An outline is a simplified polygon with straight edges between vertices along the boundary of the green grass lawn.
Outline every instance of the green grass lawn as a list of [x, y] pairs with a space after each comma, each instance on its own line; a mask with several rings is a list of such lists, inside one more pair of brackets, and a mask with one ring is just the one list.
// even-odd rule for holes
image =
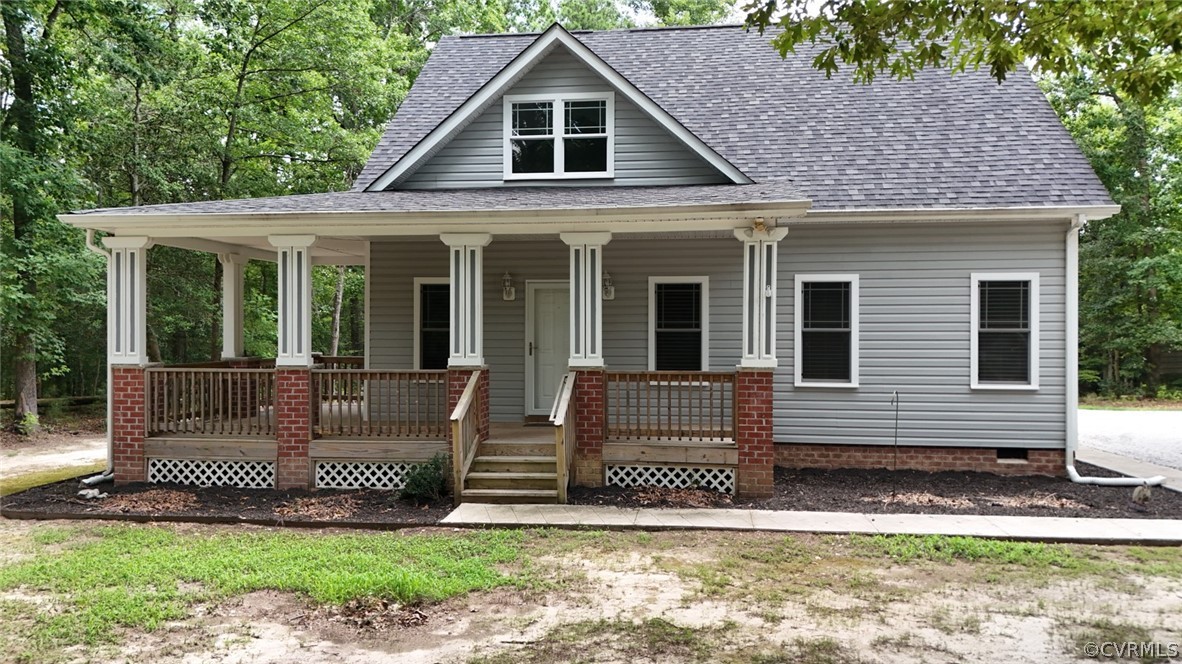
[[[1132, 614], [1111, 599], [1166, 583], [1182, 589], [1182, 549], [1044, 544], [943, 536], [858, 536], [707, 532], [660, 533], [505, 530], [366, 533], [172, 525], [30, 524], [0, 521], [0, 660], [38, 663], [89, 657], [107, 660], [131, 639], [163, 640], [170, 634], [195, 629], [193, 618], [233, 598], [259, 589], [295, 593], [317, 610], [363, 598], [379, 598], [432, 611], [431, 603], [498, 588], [541, 592], [490, 594], [472, 601], [474, 620], [494, 621], [479, 633], [497, 635], [474, 662], [584, 662], [588, 653], [615, 652], [622, 661], [717, 662], [857, 662], [883, 647], [931, 655], [943, 662], [953, 656], [941, 646], [943, 635], [971, 634], [972, 638], [999, 615], [1015, 621], [1032, 616], [1054, 618], [1053, 634], [1072, 653], [1100, 637], [1161, 635], [1175, 608], [1163, 603], [1161, 619]], [[518, 647], [504, 647], [500, 639], [542, 615], [562, 618]], [[700, 603], [727, 606], [713, 622], [680, 623], [673, 613]], [[849, 645], [870, 624], [880, 630], [890, 616], [905, 621], [859, 652]], [[649, 579], [648, 590], [624, 587], [622, 597], [643, 597], [632, 614], [621, 615], [610, 588]], [[653, 610], [652, 588], [681, 587], [685, 594], [672, 608]], [[507, 596], [534, 605], [537, 613], [477, 609]], [[805, 635], [792, 634], [773, 647], [765, 642], [769, 631], [805, 624]], [[1084, 613], [1067, 587], [1078, 593], [1109, 593]], [[201, 653], [212, 640], [185, 642], [182, 653]], [[379, 637], [397, 642], [401, 634], [390, 630]], [[604, 601], [606, 611], [579, 609]], [[291, 612], [268, 619], [290, 622]], [[610, 572], [598, 578], [586, 571]]]
[[53, 597], [54, 610], [43, 610], [45, 606], [13, 599], [0, 600], [0, 621], [11, 623], [24, 617], [25, 628], [16, 641], [24, 643], [19, 659], [39, 662], [61, 648], [75, 644], [93, 645], [118, 641], [122, 627], [152, 631], [166, 622], [186, 617], [193, 605], [264, 589], [296, 592], [320, 603], [340, 604], [355, 598], [373, 596], [408, 604], [441, 600], [477, 590], [530, 583], [520, 553], [523, 534], [516, 531], [478, 531], [460, 535], [326, 534], [267, 531], [210, 534], [182, 533], [173, 528], [130, 525], [89, 529], [52, 528], [36, 531], [31, 543], [32, 557], [0, 569], [0, 591], [20, 590]]
[[15, 476], [0, 478], [0, 497], [6, 496], [32, 488], [65, 480], [87, 476], [104, 470], [106, 466], [105, 460], [93, 464], [81, 466], [75, 466], [23, 473]]

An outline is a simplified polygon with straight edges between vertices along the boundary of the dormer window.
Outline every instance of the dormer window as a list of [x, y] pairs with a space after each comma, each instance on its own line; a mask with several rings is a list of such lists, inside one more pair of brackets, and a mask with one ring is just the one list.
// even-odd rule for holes
[[583, 93], [555, 96], [512, 95], [505, 97], [504, 179], [508, 180], [590, 178], [612, 178], [614, 173], [614, 95], [610, 93]]

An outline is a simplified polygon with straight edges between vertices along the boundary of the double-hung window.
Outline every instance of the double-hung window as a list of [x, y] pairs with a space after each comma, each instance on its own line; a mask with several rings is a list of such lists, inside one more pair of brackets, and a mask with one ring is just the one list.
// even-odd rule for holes
[[664, 371], [703, 371], [709, 368], [708, 349], [708, 277], [650, 277], [649, 348], [649, 370]]
[[972, 281], [971, 310], [971, 387], [975, 389], [1038, 389], [1039, 277], [1038, 273], [975, 273], [970, 276]]
[[570, 94], [559, 96], [505, 96], [505, 104], [504, 179], [609, 178], [614, 176], [614, 96], [611, 92]]
[[449, 313], [450, 299], [450, 290], [449, 279], [445, 278], [416, 278], [414, 283], [415, 367], [419, 370], [438, 370], [447, 368], [449, 357], [450, 319]]
[[859, 314], [858, 309], [859, 288], [858, 275], [842, 274], [798, 274], [795, 278], [794, 343], [795, 386], [858, 387]]

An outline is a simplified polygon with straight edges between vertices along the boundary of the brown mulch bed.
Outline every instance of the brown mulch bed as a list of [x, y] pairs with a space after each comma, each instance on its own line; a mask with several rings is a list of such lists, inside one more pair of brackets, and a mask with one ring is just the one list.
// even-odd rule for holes
[[[629, 507], [727, 508], [884, 513], [960, 514], [1077, 517], [1182, 519], [1182, 493], [1155, 487], [1147, 506], [1132, 503], [1132, 488], [1079, 485], [1062, 478], [1039, 477], [1004, 477], [985, 473], [866, 470], [775, 469], [775, 496], [760, 501], [737, 501], [728, 495], [703, 489], [671, 489], [647, 487], [572, 487], [569, 494], [571, 504]], [[100, 485], [109, 497], [95, 501], [79, 499], [76, 479], [30, 489], [1, 499], [5, 511], [94, 516], [168, 518], [208, 518], [334, 524], [434, 525], [453, 509], [449, 499], [420, 507], [398, 499], [394, 492], [374, 490], [268, 490], [221, 487], [205, 488], [164, 484]], [[1111, 472], [1081, 463], [1076, 466], [1085, 475], [1118, 476]]]
[[238, 519], [285, 522], [322, 522], [326, 525], [343, 524], [434, 525], [452, 510], [450, 498], [427, 505], [417, 505], [397, 499], [397, 492], [374, 490], [289, 490], [241, 489], [229, 487], [199, 487], [165, 484], [100, 485], [96, 487], [110, 496], [97, 500], [85, 500], [77, 496], [80, 487], [77, 480], [69, 480], [31, 489], [2, 499], [5, 511], [53, 514], [144, 517]]
[[[596, 488], [571, 487], [570, 503], [627, 507], [731, 507], [751, 509], [879, 513], [958, 514], [1115, 518], [1182, 519], [1182, 493], [1155, 487], [1146, 506], [1132, 503], [1132, 488], [1074, 484], [1067, 479], [1037, 476], [1007, 477], [977, 472], [939, 472], [872, 470], [775, 469], [775, 496], [764, 500], [731, 502], [729, 495], [703, 489], [668, 489], [604, 487]], [[1080, 462], [1076, 468], [1086, 476], [1114, 477], [1120, 475]]]

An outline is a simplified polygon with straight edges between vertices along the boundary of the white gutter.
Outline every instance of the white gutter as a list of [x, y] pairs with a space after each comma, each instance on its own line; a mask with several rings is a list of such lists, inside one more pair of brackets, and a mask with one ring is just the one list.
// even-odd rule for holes
[[1167, 479], [1161, 475], [1147, 478], [1128, 477], [1106, 478], [1081, 476], [1074, 466], [1076, 450], [1078, 446], [1078, 320], [1079, 316], [1078, 297], [1079, 292], [1078, 275], [1078, 252], [1079, 232], [1086, 220], [1086, 215], [1080, 212], [1071, 224], [1066, 235], [1066, 363], [1067, 367], [1066, 386], [1066, 440], [1065, 459], [1067, 475], [1074, 483], [1108, 486], [1158, 486]]
[[[107, 396], [106, 413], [107, 465], [105, 471], [101, 474], [82, 480], [83, 484], [90, 486], [114, 480], [113, 453], [113, 432], [112, 428], [113, 402], [112, 376], [111, 365], [107, 361]], [[109, 252], [94, 243], [95, 235], [95, 230], [86, 230], [86, 247], [90, 250], [102, 255], [105, 259], [109, 261]]]

